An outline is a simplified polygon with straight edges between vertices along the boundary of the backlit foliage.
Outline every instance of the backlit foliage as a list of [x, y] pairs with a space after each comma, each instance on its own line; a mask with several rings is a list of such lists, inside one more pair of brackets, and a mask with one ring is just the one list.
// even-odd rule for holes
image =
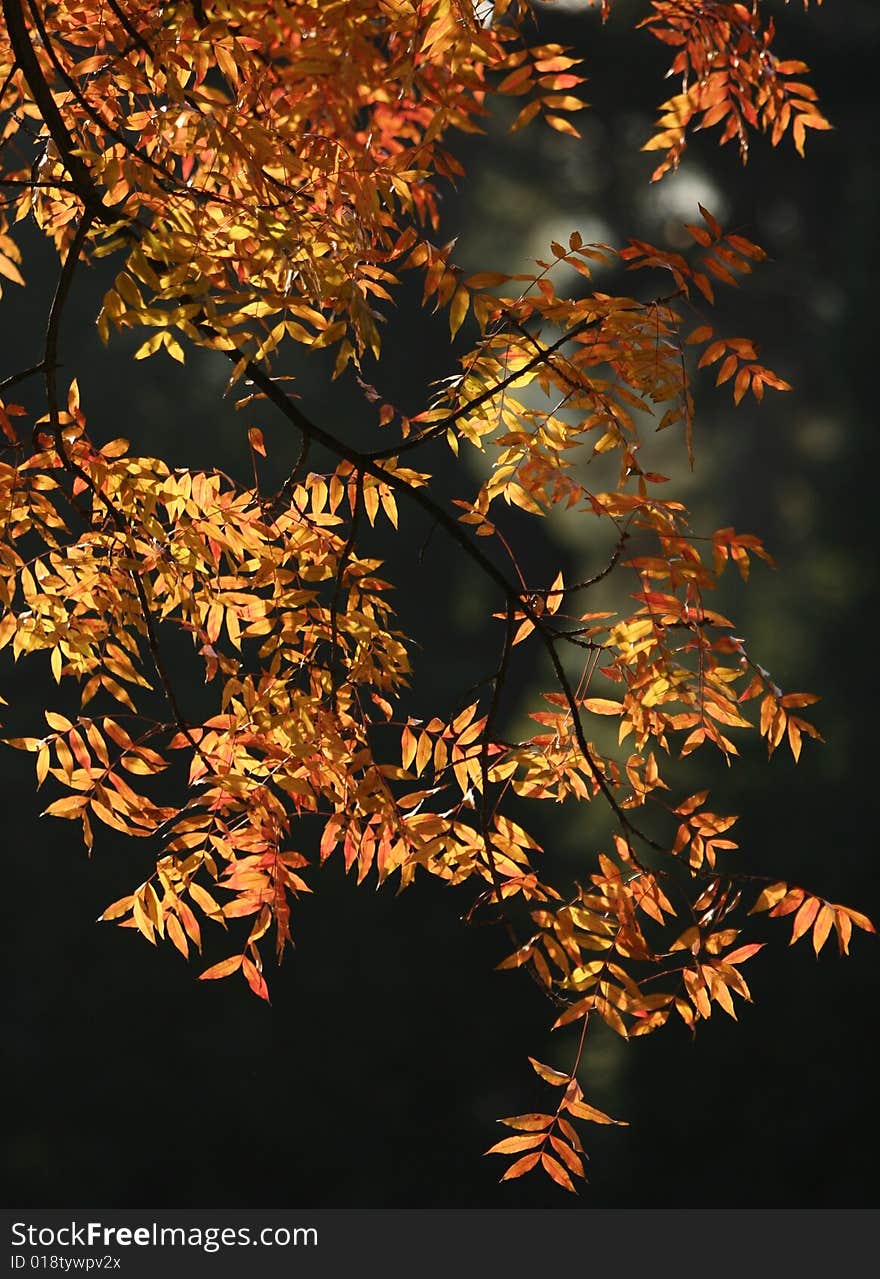
[[806, 128], [826, 130], [832, 127], [818, 109], [816, 91], [800, 78], [810, 69], [802, 61], [781, 59], [770, 49], [775, 37], [775, 21], [763, 13], [765, 5], [706, 0], [650, 0], [653, 13], [642, 22], [660, 40], [676, 51], [668, 74], [681, 77], [681, 92], [662, 105], [657, 132], [645, 145], [645, 150], [666, 150], [665, 158], [653, 175], [655, 179], [679, 164], [688, 129], [720, 127], [722, 144], [735, 139], [744, 160], [748, 154], [750, 128], [769, 133], [774, 146], [790, 128], [797, 151], [803, 156]]
[[[673, 430], [693, 458], [693, 368], [708, 367], [738, 402], [788, 385], [762, 364], [753, 343], [706, 322], [717, 288], [737, 284], [765, 255], [702, 208], [686, 254], [634, 240], [618, 251], [572, 234], [529, 270], [465, 276], [439, 232], [438, 190], [463, 172], [451, 149], [456, 132], [479, 130], [495, 95], [520, 98], [514, 129], [533, 120], [574, 136], [582, 75], [565, 48], [539, 43], [529, 4], [462, 0], [232, 0], [144, 5], [132, 0], [2, 0], [0, 273], [23, 285], [17, 228], [34, 222], [56, 246], [60, 267], [40, 360], [1, 380], [0, 645], [14, 659], [45, 653], [49, 683], [79, 688], [75, 718], [54, 710], [10, 745], [32, 752], [49, 814], [74, 822], [90, 850], [102, 824], [147, 843], [154, 871], [102, 915], [198, 961], [210, 923], [226, 948], [199, 976], [239, 975], [266, 1000], [265, 959], [292, 941], [297, 899], [317, 886], [316, 865], [339, 856], [358, 879], [409, 885], [419, 873], [475, 889], [471, 918], [498, 919], [509, 940], [498, 966], [525, 969], [555, 1004], [555, 1026], [600, 1019], [626, 1038], [680, 1019], [690, 1028], [750, 995], [740, 967], [760, 948], [750, 915], [793, 916], [792, 938], [849, 948], [852, 926], [874, 931], [865, 916], [804, 889], [736, 870], [735, 816], [715, 810], [697, 778], [679, 794], [668, 780], [670, 760], [707, 749], [734, 761], [738, 736], [755, 723], [770, 752], [819, 735], [804, 713], [816, 697], [782, 690], [710, 599], [721, 574], [770, 558], [755, 535], [697, 529], [650, 459], [655, 431]], [[125, 440], [93, 443], [75, 376], [60, 384], [59, 326], [80, 263], [108, 258], [114, 269], [96, 324], [105, 342], [125, 328], [141, 333], [137, 361], [204, 347], [225, 361], [242, 406], [261, 399], [301, 441], [300, 461], [277, 493], [257, 485], [266, 446], [260, 429], [242, 427], [242, 450], [253, 459], [254, 486], [133, 454]], [[689, 128], [716, 126], [745, 153], [750, 130], [803, 145], [805, 128], [826, 128], [800, 63], [777, 60], [762, 7], [705, 0], [653, 0], [642, 24], [671, 47], [681, 86], [646, 147], [666, 152], [656, 176], [678, 163]], [[382, 520], [400, 527], [419, 508], [483, 577], [499, 657], [457, 706], [415, 704], [408, 690], [415, 645], [395, 627], [387, 566], [363, 551], [364, 531]], [[380, 353], [382, 316], [404, 276], [470, 345], [424, 411], [409, 417], [371, 387], [370, 362]], [[567, 1190], [584, 1171], [575, 1120], [616, 1123], [587, 1102], [577, 1080], [582, 1044], [567, 1072], [531, 1063], [560, 1099], [554, 1110], [502, 1119], [515, 1132], [492, 1149], [515, 1158], [505, 1178], [539, 1167]], [[333, 350], [336, 376], [358, 377], [375, 443], [358, 448], [294, 397], [287, 377], [294, 348]], [[583, 576], [525, 581], [508, 526], [511, 505], [538, 520], [555, 511], [583, 525]], [[593, 833], [595, 806], [608, 816], [608, 840], [585, 846], [577, 884], [541, 845], [541, 800], [565, 805]], [[509, 671], [521, 644], [546, 682], [527, 738], [510, 741], [502, 730], [521, 703]], [[194, 719], [165, 659], [178, 632], [215, 701], [208, 718]], [[482, 454], [483, 482], [462, 476], [452, 505], [439, 496], [431, 473], [441, 449]], [[633, 271], [631, 297], [595, 291], [590, 271], [615, 262]], [[591, 589], [610, 578], [621, 583], [613, 611], [595, 609]], [[335, 460], [323, 473], [308, 466], [318, 445]]]

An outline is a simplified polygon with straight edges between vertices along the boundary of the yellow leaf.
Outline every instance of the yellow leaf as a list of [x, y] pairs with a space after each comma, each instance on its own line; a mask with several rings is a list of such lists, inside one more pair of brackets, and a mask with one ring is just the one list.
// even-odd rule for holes
[[178, 341], [166, 330], [162, 336], [164, 346], [169, 355], [179, 363], [184, 364], [185, 360], [184, 352]]
[[36, 764], [36, 768], [37, 788], [39, 789], [47, 776], [50, 762], [50, 751], [47, 744], [43, 742], [38, 753]]
[[49, 815], [69, 819], [76, 818], [89, 802], [89, 797], [84, 795], [71, 795], [52, 802], [44, 811], [42, 815]]
[[627, 1126], [629, 1122], [612, 1118], [603, 1112], [581, 1100], [567, 1101], [565, 1108], [576, 1117], [588, 1121], [600, 1124], [611, 1125]]
[[433, 747], [430, 739], [427, 734], [423, 732], [420, 736], [415, 757], [416, 771], [417, 776], [421, 775], [432, 756], [433, 752]]
[[155, 333], [142, 344], [135, 353], [134, 360], [142, 360], [154, 354], [162, 344], [162, 338], [163, 336], [162, 331]]
[[470, 295], [467, 289], [463, 285], [459, 285], [450, 304], [449, 316], [450, 334], [454, 339], [466, 316], [470, 305]]
[[169, 937], [174, 945], [185, 958], [188, 957], [188, 944], [186, 936], [177, 918], [173, 914], [169, 914], [166, 919], [166, 923]]
[[753, 914], [770, 909], [784, 898], [788, 890], [788, 884], [780, 881], [763, 889], [748, 914]]
[[207, 916], [220, 922], [224, 920], [223, 910], [212, 896], [199, 884], [195, 882], [190, 882], [188, 891], [191, 897]]
[[0, 274], [19, 285], [24, 286], [25, 281], [16, 265], [11, 259], [0, 251]]
[[547, 1082], [555, 1086], [566, 1086], [570, 1081], [570, 1076], [562, 1073], [541, 1063], [530, 1056], [528, 1059], [536, 1073]]
[[99, 917], [99, 921], [108, 921], [118, 918], [127, 913], [132, 908], [134, 900], [134, 896], [130, 895], [118, 900], [110, 904], [102, 913]]
[[551, 113], [545, 113], [544, 118], [547, 124], [557, 131], [568, 134], [576, 138], [580, 138], [582, 136], [578, 130], [572, 125], [568, 119]]
[[812, 940], [814, 950], [817, 956], [828, 938], [834, 921], [835, 912], [830, 905], [824, 904], [817, 915], [813, 929]]
[[554, 1116], [537, 1113], [528, 1113], [503, 1119], [498, 1122], [519, 1130], [534, 1131], [550, 1127], [554, 1121]]

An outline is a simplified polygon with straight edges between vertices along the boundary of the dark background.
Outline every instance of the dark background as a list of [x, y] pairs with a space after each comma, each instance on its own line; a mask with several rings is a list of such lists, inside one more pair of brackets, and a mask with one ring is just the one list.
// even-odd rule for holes
[[[7, 1117], [6, 1202], [12, 1206], [447, 1207], [863, 1207], [877, 1204], [874, 1030], [877, 993], [876, 941], [857, 932], [850, 960], [787, 945], [788, 927], [747, 968], [756, 1004], [738, 1004], [739, 1025], [717, 1013], [694, 1040], [679, 1026], [628, 1045], [598, 1029], [581, 1070], [588, 1098], [629, 1120], [631, 1127], [589, 1130], [590, 1184], [577, 1199], [536, 1178], [499, 1187], [501, 1160], [481, 1158], [501, 1115], [542, 1108], [548, 1098], [525, 1055], [565, 1064], [571, 1041], [548, 1034], [548, 1008], [527, 979], [493, 971], [504, 946], [496, 932], [461, 925], [471, 897], [421, 878], [403, 897], [346, 879], [335, 860], [311, 877], [317, 892], [294, 910], [296, 949], [270, 978], [272, 1007], [253, 999], [240, 981], [201, 984], [176, 953], [94, 919], [144, 877], [146, 852], [102, 829], [90, 861], [77, 845], [73, 824], [38, 819], [30, 756], [2, 753], [4, 1012]], [[807, 744], [800, 766], [752, 747], [731, 772], [692, 760], [694, 788], [708, 775], [720, 811], [740, 812], [744, 862], [880, 917], [876, 862], [876, 316], [878, 196], [876, 63], [880, 17], [870, 0], [809, 10], [779, 5], [780, 55], [806, 59], [835, 133], [808, 135], [807, 160], [756, 138], [747, 168], [710, 136], [692, 144], [679, 175], [648, 185], [656, 157], [638, 152], [664, 95], [665, 49], [631, 24], [645, 6], [617, 0], [610, 24], [560, 11], [545, 17], [546, 36], [577, 44], [589, 77], [581, 143], [535, 127], [511, 137], [495, 119], [485, 138], [461, 145], [470, 179], [445, 199], [442, 238], [459, 234], [458, 259], [469, 269], [515, 269], [572, 231], [618, 243], [632, 234], [676, 243], [677, 223], [696, 220], [698, 201], [767, 248], [773, 260], [718, 306], [718, 330], [757, 337], [767, 363], [796, 386], [793, 393], [733, 409], [728, 391], [698, 382], [697, 472], [683, 474], [679, 441], [662, 441], [662, 470], [672, 466], [700, 525], [745, 527], [762, 535], [780, 564], [724, 598], [758, 657], [787, 689], [821, 693], [815, 717], [827, 744]], [[92, 323], [107, 277], [96, 270], [81, 278], [61, 356], [79, 377], [91, 429], [101, 439], [119, 435], [180, 465], [221, 466], [245, 477], [244, 426], [260, 421], [279, 469], [295, 446], [267, 415], [243, 418], [220, 396], [227, 371], [203, 354], [180, 369], [162, 357], [134, 366], [124, 340], [102, 350]], [[402, 546], [386, 545], [402, 625], [420, 635], [412, 708], [449, 704], [486, 666], [493, 646], [469, 569], [436, 534], [419, 560], [426, 529], [410, 516]], [[425, 385], [455, 368], [438, 324], [403, 295], [375, 381], [411, 412], [424, 403]], [[50, 253], [25, 230], [27, 292], [7, 290], [0, 305], [4, 374], [36, 358], [55, 272]], [[7, 732], [38, 732], [49, 669], [39, 656], [13, 669], [7, 649], [0, 674]], [[311, 360], [297, 370], [304, 405], [357, 440], [365, 429], [356, 398]], [[552, 528], [550, 540], [530, 540], [529, 563], [599, 568], [597, 552]], [[570, 858], [595, 833], [571, 829], [575, 817], [548, 832]]]

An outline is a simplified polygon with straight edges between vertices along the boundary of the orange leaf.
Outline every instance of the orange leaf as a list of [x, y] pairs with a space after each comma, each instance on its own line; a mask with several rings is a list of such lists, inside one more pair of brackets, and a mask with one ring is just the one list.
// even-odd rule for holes
[[242, 970], [249, 986], [253, 992], [261, 998], [268, 1002], [269, 1000], [268, 987], [262, 975], [259, 971], [256, 966], [247, 956], [242, 959]]
[[809, 930], [818, 913], [821, 904], [819, 898], [807, 897], [798, 910], [795, 916], [790, 944], [794, 943]]
[[526, 1155], [508, 1168], [501, 1178], [500, 1181], [516, 1179], [520, 1177], [533, 1168], [538, 1162], [541, 1154], [536, 1152]]
[[561, 1159], [576, 1176], [585, 1177], [585, 1174], [582, 1162], [578, 1156], [563, 1140], [555, 1136], [551, 1136], [550, 1143]]
[[875, 927], [868, 917], [850, 908], [837, 906], [837, 910], [842, 912], [846, 916], [859, 928], [870, 933], [876, 933]]
[[567, 1190], [573, 1193], [575, 1192], [575, 1188], [568, 1174], [559, 1162], [545, 1152], [541, 1156], [541, 1164], [544, 1169], [555, 1182]]
[[831, 906], [824, 904], [818, 914], [813, 927], [812, 940], [814, 950], [817, 956], [826, 942], [833, 925], [835, 912]]
[[550, 1127], [554, 1121], [553, 1116], [536, 1113], [530, 1113], [503, 1119], [498, 1122], [519, 1130], [534, 1131]]
[[511, 1137], [503, 1139], [488, 1149], [485, 1154], [495, 1153], [502, 1154], [516, 1153], [523, 1150], [532, 1148], [544, 1142], [546, 1138], [544, 1133], [535, 1133], [516, 1137]]
[[721, 225], [718, 221], [702, 204], [698, 204], [699, 211], [707, 224], [712, 234], [715, 239], [720, 239], [722, 235], [722, 229]]
[[109, 904], [98, 918], [101, 921], [107, 921], [115, 919], [127, 913], [132, 908], [134, 900], [134, 896], [130, 895]]
[[584, 709], [596, 714], [605, 715], [621, 715], [624, 710], [623, 705], [612, 700], [600, 698], [586, 698], [581, 703]]
[[242, 963], [242, 955], [234, 955], [208, 968], [199, 975], [199, 980], [212, 980], [222, 978], [227, 976], [238, 970]]
[[729, 953], [724, 956], [724, 962], [728, 964], [739, 964], [744, 962], [763, 948], [766, 943], [753, 943], [739, 948]]
[[707, 341], [712, 337], [713, 331], [712, 327], [707, 325], [702, 325], [692, 331], [686, 340], [688, 344], [695, 344]]

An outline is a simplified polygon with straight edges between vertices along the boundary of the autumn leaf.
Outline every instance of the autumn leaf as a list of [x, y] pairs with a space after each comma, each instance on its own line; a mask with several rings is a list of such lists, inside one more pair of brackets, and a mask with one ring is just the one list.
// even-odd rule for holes
[[512, 1137], [501, 1140], [484, 1153], [492, 1153], [507, 1154], [529, 1149], [544, 1142], [545, 1138], [540, 1132], [519, 1137]]
[[568, 1084], [569, 1080], [568, 1076], [529, 1057], [529, 1060], [533, 1068], [538, 1075], [547, 1082], [557, 1086], [563, 1086]]
[[510, 1166], [502, 1176], [501, 1181], [516, 1179], [520, 1177], [535, 1166], [541, 1157], [537, 1152], [525, 1156]]
[[628, 1126], [628, 1121], [614, 1119], [603, 1112], [581, 1100], [577, 1100], [567, 1104], [567, 1110], [576, 1117], [591, 1122], [604, 1125], [608, 1124], [622, 1126]]
[[233, 955], [203, 971], [199, 976], [199, 980], [214, 980], [227, 976], [236, 971], [242, 966], [242, 955]]

